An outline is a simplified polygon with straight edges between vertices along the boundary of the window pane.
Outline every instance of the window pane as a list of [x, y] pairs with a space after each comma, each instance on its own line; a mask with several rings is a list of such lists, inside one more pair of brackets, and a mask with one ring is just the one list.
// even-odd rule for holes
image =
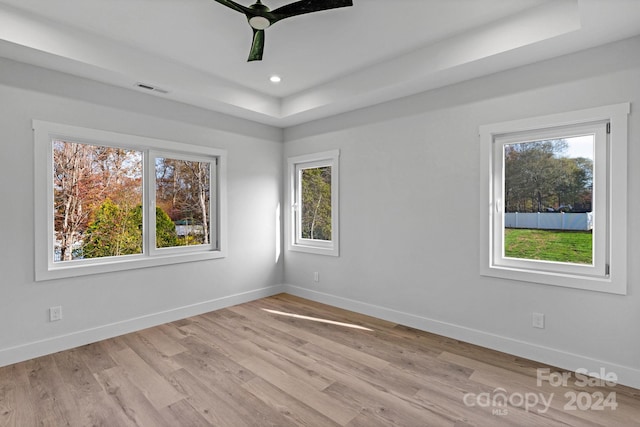
[[142, 153], [138, 151], [55, 140], [53, 144], [54, 227], [55, 232], [54, 251], [54, 262], [61, 262], [82, 259], [139, 254], [143, 252], [142, 237]]
[[332, 237], [332, 224], [331, 220], [332, 216], [331, 195], [331, 166], [325, 166], [323, 167], [302, 169], [300, 178], [301, 184], [301, 238], [306, 239], [331, 241]]
[[593, 265], [593, 170], [594, 134], [559, 139], [522, 142], [504, 145], [504, 257]]
[[211, 162], [201, 161], [191, 161], [159, 157], [155, 159], [156, 179], [156, 248], [211, 244], [210, 216], [210, 190]]

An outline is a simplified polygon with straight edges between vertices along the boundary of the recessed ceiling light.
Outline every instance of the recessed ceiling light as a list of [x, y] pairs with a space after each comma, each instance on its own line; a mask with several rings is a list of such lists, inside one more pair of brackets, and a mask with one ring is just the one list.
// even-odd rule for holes
[[272, 75], [269, 80], [273, 83], [275, 83], [276, 84], [281, 82], [281, 77], [277, 75]]

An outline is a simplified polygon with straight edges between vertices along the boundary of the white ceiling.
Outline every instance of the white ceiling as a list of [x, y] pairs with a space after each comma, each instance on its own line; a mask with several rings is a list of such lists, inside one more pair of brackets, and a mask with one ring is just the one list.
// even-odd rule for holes
[[[266, 30], [266, 41], [263, 61], [247, 62], [252, 32], [244, 16], [212, 0], [0, 0], [0, 55], [9, 58], [140, 91], [135, 83], [145, 83], [167, 91], [148, 93], [271, 125], [286, 127], [537, 61], [599, 45], [640, 34], [640, 0], [354, 0], [354, 6], [298, 16], [281, 21]], [[272, 10], [294, 0], [263, 0]], [[271, 74], [279, 74], [283, 80], [277, 86], [268, 81]], [[253, 0], [237, 0], [241, 4], [250, 5]]]

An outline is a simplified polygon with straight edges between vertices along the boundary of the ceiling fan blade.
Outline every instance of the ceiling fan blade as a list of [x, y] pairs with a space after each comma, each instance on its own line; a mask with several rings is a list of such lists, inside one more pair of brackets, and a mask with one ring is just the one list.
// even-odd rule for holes
[[259, 30], [253, 29], [253, 40], [250, 52], [248, 59], [248, 62], [253, 61], [258, 61], [262, 60], [265, 38], [265, 34], [264, 30]]
[[278, 21], [290, 17], [315, 12], [331, 9], [345, 7], [353, 6], [353, 0], [301, 0], [281, 7], [269, 12], [269, 19], [272, 24]]
[[232, 9], [244, 14], [251, 13], [251, 9], [242, 5], [239, 4], [232, 0], [213, 0]]
[[353, 6], [353, 0], [300, 0], [278, 8], [272, 11], [259, 0], [254, 4], [248, 7], [242, 5], [232, 0], [213, 0], [246, 16], [253, 31], [253, 39], [248, 61], [258, 61], [262, 60], [264, 48], [265, 36], [264, 30], [277, 21], [294, 16], [336, 8]]

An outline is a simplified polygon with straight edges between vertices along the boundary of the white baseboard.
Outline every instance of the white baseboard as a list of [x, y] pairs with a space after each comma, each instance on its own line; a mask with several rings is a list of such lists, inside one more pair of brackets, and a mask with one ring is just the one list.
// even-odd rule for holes
[[94, 328], [82, 330], [65, 335], [57, 336], [4, 349], [0, 349], [0, 367], [84, 345], [166, 323], [243, 303], [284, 292], [284, 285], [276, 285], [259, 289], [215, 299], [122, 321]]
[[585, 369], [589, 372], [600, 372], [602, 368], [608, 373], [615, 373], [620, 384], [640, 389], [640, 369], [624, 366], [571, 353], [507, 337], [501, 336], [478, 330], [411, 314], [384, 307], [361, 302], [292, 285], [284, 285], [284, 292], [304, 298], [400, 324], [499, 351], [575, 372], [579, 369]]

